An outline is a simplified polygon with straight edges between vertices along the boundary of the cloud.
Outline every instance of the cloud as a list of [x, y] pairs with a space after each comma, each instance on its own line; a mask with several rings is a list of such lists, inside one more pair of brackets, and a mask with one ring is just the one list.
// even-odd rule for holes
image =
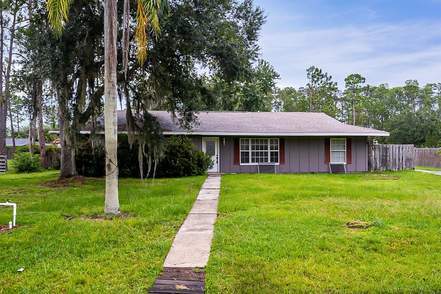
[[351, 73], [359, 73], [365, 76], [370, 84], [388, 83], [393, 86], [402, 85], [406, 79], [417, 79], [423, 84], [429, 82], [441, 82], [441, 29], [441, 22], [417, 22], [411, 23], [377, 24], [323, 28], [279, 32], [273, 27], [264, 31], [261, 39], [262, 57], [270, 61], [281, 75], [280, 86], [294, 86], [298, 87], [304, 85], [306, 80], [306, 68], [312, 65], [320, 67], [332, 75], [342, 88], [345, 76]]

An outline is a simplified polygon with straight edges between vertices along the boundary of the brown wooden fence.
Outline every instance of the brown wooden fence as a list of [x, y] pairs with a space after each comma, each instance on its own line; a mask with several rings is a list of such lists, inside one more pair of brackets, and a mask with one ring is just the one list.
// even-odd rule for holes
[[415, 165], [420, 166], [434, 167], [441, 168], [441, 148], [415, 148]]
[[414, 145], [407, 144], [403, 145], [399, 144], [375, 144], [370, 146], [369, 163], [369, 169], [372, 171], [383, 171], [390, 170], [395, 171], [415, 168], [415, 162], [414, 157], [415, 149]]

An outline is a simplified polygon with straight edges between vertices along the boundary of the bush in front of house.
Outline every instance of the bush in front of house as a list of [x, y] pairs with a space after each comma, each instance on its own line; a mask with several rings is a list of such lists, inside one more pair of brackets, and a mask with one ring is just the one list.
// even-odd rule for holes
[[20, 152], [15, 154], [13, 159], [12, 164], [15, 170], [19, 173], [26, 173], [40, 171], [41, 167], [40, 159], [38, 155], [34, 155], [28, 152]]
[[201, 151], [196, 150], [190, 139], [186, 137], [171, 137], [167, 139], [164, 148], [164, 155], [158, 166], [157, 173], [158, 177], [177, 177], [197, 175], [201, 175], [205, 173], [212, 164], [210, 157]]
[[87, 141], [81, 142], [76, 151], [76, 166], [78, 174], [88, 177], [100, 177], [105, 175], [105, 154], [104, 147], [100, 144], [96, 144], [92, 147], [91, 141]]
[[[46, 145], [46, 152], [47, 168], [54, 169], [59, 169], [60, 167], [60, 157], [61, 149], [56, 146], [52, 145]], [[15, 153], [13, 154], [29, 153], [29, 146], [27, 145], [25, 146], [17, 146], [15, 149]], [[38, 144], [34, 144], [33, 146], [32, 144], [32, 153], [36, 155], [40, 155], [40, 147]]]
[[[190, 139], [183, 137], [170, 137], [165, 140], [163, 148], [163, 156], [158, 163], [156, 173], [156, 177], [178, 177], [204, 174], [210, 166], [211, 162], [210, 158], [202, 152], [195, 149]], [[93, 148], [90, 139], [81, 143], [77, 151], [76, 158], [76, 162], [78, 173], [83, 176], [100, 177], [105, 175], [105, 156], [103, 144], [96, 142]], [[118, 135], [118, 164], [120, 177], [133, 177], [140, 178], [138, 159], [138, 145], [134, 144], [131, 148], [125, 135]], [[144, 171], [145, 176], [148, 168], [147, 159], [145, 158], [143, 163]], [[151, 170], [150, 178], [154, 172]]]

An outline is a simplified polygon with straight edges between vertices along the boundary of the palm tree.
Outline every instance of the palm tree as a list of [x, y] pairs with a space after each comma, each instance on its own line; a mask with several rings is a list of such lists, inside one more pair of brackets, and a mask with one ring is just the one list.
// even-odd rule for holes
[[[119, 214], [118, 181], [117, 150], [117, 66], [117, 0], [104, 0], [104, 45], [105, 49], [104, 74], [104, 93], [105, 101], [104, 105], [106, 169], [105, 213], [115, 214]], [[138, 60], [141, 64], [146, 60], [148, 45], [148, 26], [152, 26], [152, 31], [157, 34], [160, 32], [159, 20], [159, 16], [165, 5], [165, 0], [137, 0], [137, 25], [135, 31], [135, 37], [137, 45], [137, 54]], [[68, 21], [69, 7], [72, 0], [47, 0], [47, 5], [49, 21], [56, 34], [61, 35], [64, 24]], [[123, 33], [123, 64], [125, 75], [127, 71], [128, 59], [129, 37], [130, 0], [124, 0]]]

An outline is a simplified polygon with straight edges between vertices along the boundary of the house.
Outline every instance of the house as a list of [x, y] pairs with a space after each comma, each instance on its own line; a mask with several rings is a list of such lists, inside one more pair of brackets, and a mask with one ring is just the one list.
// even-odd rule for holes
[[[351, 172], [360, 172], [368, 170], [368, 138], [386, 136], [390, 134], [383, 131], [344, 124], [323, 113], [303, 112], [198, 112], [198, 122], [191, 131], [181, 128], [177, 121], [173, 119], [171, 114], [165, 111], [149, 111], [158, 121], [165, 136], [184, 135], [190, 137], [196, 148], [203, 151], [213, 158], [213, 166], [208, 172], [233, 173], [245, 173], [268, 172], [285, 173], [342, 171]], [[119, 133], [127, 131], [125, 115], [125, 111], [118, 111], [118, 129]]]
[[[23, 146], [28, 146], [29, 144], [29, 138], [15, 138], [15, 145], [16, 147]], [[11, 138], [6, 138], [6, 147], [13, 147], [13, 139]]]

